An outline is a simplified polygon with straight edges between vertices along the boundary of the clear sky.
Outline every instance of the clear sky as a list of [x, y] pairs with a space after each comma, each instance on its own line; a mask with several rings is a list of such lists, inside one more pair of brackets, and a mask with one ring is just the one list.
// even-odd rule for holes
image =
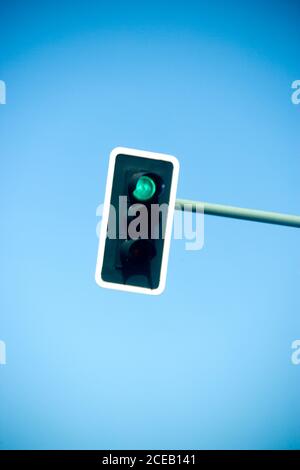
[[291, 83], [300, 77], [300, 9], [298, 1], [205, 2], [197, 1], [140, 2], [68, 1], [23, 2], [6, 0], [0, 3], [0, 79], [7, 83], [7, 105], [0, 105], [0, 207], [1, 211], [0, 254], [0, 339], [7, 344], [7, 364], [0, 367], [0, 448], [142, 448], [146, 449], [257, 448], [300, 448], [300, 367], [291, 363], [291, 343], [300, 337], [299, 311], [300, 232], [295, 229], [209, 217], [205, 217], [205, 246], [200, 252], [185, 251], [183, 241], [172, 241], [166, 292], [159, 298], [99, 289], [94, 280], [98, 241], [96, 235], [96, 207], [103, 201], [109, 151], [119, 145], [176, 155], [181, 164], [178, 197], [299, 214], [300, 105], [291, 104]]

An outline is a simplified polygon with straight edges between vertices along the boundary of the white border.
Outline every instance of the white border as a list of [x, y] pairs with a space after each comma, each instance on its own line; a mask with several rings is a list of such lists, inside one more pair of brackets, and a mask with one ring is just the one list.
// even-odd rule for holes
[[[175, 208], [176, 193], [179, 173], [179, 163], [176, 157], [170, 155], [122, 147], [115, 147], [110, 154], [107, 180], [106, 187], [105, 196], [99, 241], [99, 245], [95, 277], [96, 283], [101, 287], [125, 291], [154, 295], [159, 295], [164, 291], [166, 282], [167, 268], [169, 253], [172, 230], [173, 217]], [[161, 268], [160, 281], [158, 287], [154, 289], [108, 282], [103, 280], [101, 276], [106, 238], [113, 178], [116, 158], [119, 154], [130, 155], [137, 157], [141, 157], [167, 161], [173, 163], [173, 171], [169, 203], [168, 214], [167, 218]]]

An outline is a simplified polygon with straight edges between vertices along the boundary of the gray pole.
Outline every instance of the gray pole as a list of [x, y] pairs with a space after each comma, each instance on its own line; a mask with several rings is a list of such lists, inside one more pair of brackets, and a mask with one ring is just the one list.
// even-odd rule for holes
[[257, 210], [224, 205], [181, 199], [177, 199], [175, 207], [176, 210], [182, 210], [203, 212], [206, 214], [230, 218], [241, 219], [251, 221], [295, 227], [300, 228], [300, 216]]

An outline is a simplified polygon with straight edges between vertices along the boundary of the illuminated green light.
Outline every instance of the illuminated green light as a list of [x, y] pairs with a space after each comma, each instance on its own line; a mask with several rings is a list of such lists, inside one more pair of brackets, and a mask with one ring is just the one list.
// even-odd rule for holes
[[156, 189], [156, 185], [152, 178], [148, 176], [142, 176], [138, 179], [135, 190], [133, 192], [134, 197], [138, 200], [141, 201], [146, 201], [152, 198], [152, 197], [155, 193]]

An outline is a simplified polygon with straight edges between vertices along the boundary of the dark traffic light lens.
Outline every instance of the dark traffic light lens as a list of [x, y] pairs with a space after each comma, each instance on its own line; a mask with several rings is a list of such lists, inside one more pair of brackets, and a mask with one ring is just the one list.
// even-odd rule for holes
[[144, 240], [141, 239], [137, 240], [127, 240], [123, 242], [121, 249], [121, 260], [124, 265], [145, 265], [156, 255], [156, 251], [154, 245], [148, 240]]
[[149, 176], [144, 175], [144, 176], [139, 177], [137, 181], [136, 186], [133, 192], [133, 196], [139, 201], [146, 201], [152, 198], [156, 191], [156, 184], [153, 179]]

